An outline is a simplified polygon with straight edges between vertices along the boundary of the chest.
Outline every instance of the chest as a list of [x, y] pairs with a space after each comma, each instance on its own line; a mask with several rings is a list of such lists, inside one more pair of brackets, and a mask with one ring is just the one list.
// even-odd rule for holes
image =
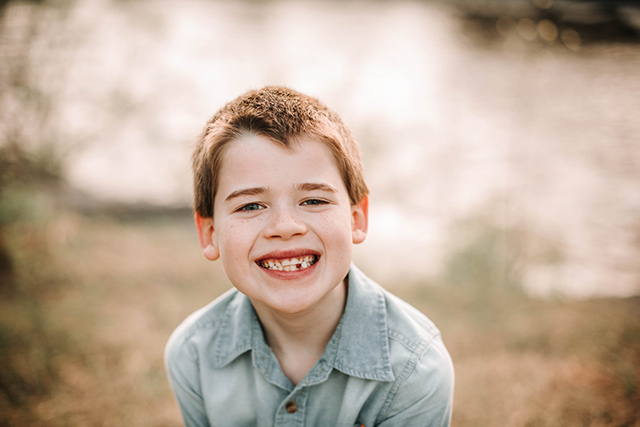
[[293, 388], [278, 377], [284, 373], [263, 372], [253, 367], [248, 359], [241, 357], [224, 369], [208, 373], [201, 379], [206, 409], [211, 425], [218, 426], [326, 426], [349, 427], [362, 424], [368, 426], [373, 425], [383, 404], [383, 398], [387, 393], [384, 383], [351, 377], [334, 370], [324, 380], [314, 384], [305, 384], [306, 379]]

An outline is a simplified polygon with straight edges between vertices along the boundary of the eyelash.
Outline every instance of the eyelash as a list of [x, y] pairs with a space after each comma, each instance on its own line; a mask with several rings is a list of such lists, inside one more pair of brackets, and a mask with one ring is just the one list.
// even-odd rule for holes
[[[263, 206], [258, 203], [252, 202], [254, 203], [249, 203], [240, 207], [238, 210], [240, 212], [249, 212], [264, 209], [264, 206]], [[249, 208], [251, 207], [256, 207], [254, 208]]]
[[329, 203], [328, 201], [320, 199], [309, 199], [304, 201], [300, 204], [307, 206], [315, 206], [327, 204]]
[[[250, 212], [260, 210], [266, 208], [259, 203], [253, 202], [242, 206], [237, 209], [238, 212]], [[319, 199], [309, 199], [302, 202], [301, 203], [302, 206], [318, 206], [322, 205], [329, 204], [329, 202], [325, 200]]]

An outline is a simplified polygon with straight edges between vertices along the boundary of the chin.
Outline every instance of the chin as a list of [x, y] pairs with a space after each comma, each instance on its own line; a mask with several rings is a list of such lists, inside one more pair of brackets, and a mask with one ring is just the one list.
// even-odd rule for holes
[[292, 315], [298, 314], [306, 311], [313, 307], [314, 303], [310, 301], [293, 301], [282, 304], [281, 300], [277, 305], [270, 305], [270, 308], [273, 310], [283, 314]]

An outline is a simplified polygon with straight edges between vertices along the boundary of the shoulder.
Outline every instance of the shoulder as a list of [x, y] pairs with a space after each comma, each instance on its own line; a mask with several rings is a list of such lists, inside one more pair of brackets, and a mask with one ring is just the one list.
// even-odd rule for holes
[[399, 421], [406, 425], [411, 425], [410, 420], [429, 420], [429, 425], [448, 425], [451, 415], [454, 381], [454, 371], [451, 358], [442, 340], [440, 332], [433, 322], [422, 313], [406, 302], [387, 292], [386, 296], [388, 320], [388, 332], [390, 352], [395, 379], [390, 391], [383, 411], [385, 419]]
[[233, 308], [241, 305], [243, 295], [233, 289], [219, 297], [209, 304], [193, 313], [180, 324], [172, 334], [165, 348], [165, 365], [171, 386], [178, 402], [186, 425], [208, 425], [203, 395], [202, 370], [202, 363], [206, 362], [211, 350], [221, 346], [221, 332], [225, 329], [224, 320], [233, 317], [234, 312]]
[[188, 356], [196, 357], [197, 353], [196, 348], [214, 339], [229, 308], [241, 294], [235, 289], [230, 289], [210, 303], [194, 312], [185, 319], [172, 333], [167, 343], [165, 350], [165, 360], [168, 366], [178, 358], [182, 358]]
[[387, 331], [390, 340], [398, 342], [408, 351], [412, 353], [421, 353], [430, 345], [440, 340], [442, 335], [437, 327], [426, 315], [405, 301], [383, 289], [382, 292], [384, 296], [387, 319]]
[[387, 332], [389, 341], [390, 353], [394, 367], [394, 373], [397, 381], [406, 381], [410, 379], [416, 379], [419, 383], [425, 376], [432, 377], [442, 375], [453, 377], [453, 370], [450, 356], [443, 342], [440, 331], [432, 321], [424, 314], [405, 301], [383, 289], [387, 318]]
[[409, 425], [413, 425], [409, 420], [440, 420], [429, 425], [447, 425], [450, 418], [453, 397], [454, 375], [452, 360], [442, 340], [440, 331], [432, 321], [424, 314], [405, 301], [387, 291], [375, 282], [368, 280], [368, 285], [378, 289], [384, 300], [389, 353], [394, 379], [390, 386], [378, 421], [388, 420], [393, 425], [392, 420]]

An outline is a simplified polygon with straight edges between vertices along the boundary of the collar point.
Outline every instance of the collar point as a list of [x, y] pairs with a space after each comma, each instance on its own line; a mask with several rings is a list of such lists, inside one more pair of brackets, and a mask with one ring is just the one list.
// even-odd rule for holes
[[334, 368], [347, 375], [367, 380], [371, 380], [385, 382], [391, 382], [395, 380], [395, 377], [390, 366], [371, 369], [361, 370], [355, 369], [351, 367], [341, 365], [337, 363], [334, 366]]

